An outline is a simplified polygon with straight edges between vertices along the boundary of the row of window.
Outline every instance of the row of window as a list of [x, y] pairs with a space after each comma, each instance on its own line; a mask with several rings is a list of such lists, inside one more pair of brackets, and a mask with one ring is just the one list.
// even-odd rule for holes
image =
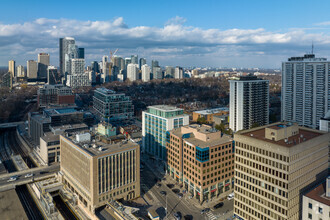
[[257, 153], [264, 157], [264, 156], [271, 157], [269, 158], [280, 160], [284, 162], [289, 162], [289, 157], [279, 154], [262, 149], [257, 147], [246, 144], [240, 143], [241, 142], [236, 142], [236, 146], [241, 148], [252, 152]]
[[271, 175], [281, 179], [284, 180], [288, 180], [288, 175], [279, 171], [274, 169], [267, 166], [264, 166], [258, 163], [256, 163], [252, 161], [239, 157], [241, 156], [236, 155], [236, 163], [241, 163], [247, 166], [246, 170], [247, 169], [251, 170], [253, 168], [262, 171], [262, 173], [267, 173]]

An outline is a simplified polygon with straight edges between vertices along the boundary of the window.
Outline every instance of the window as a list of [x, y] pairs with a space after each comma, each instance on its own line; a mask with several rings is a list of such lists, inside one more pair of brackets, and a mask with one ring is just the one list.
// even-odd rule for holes
[[323, 208], [319, 207], [319, 213], [322, 214], [323, 214]]
[[312, 219], [312, 214], [310, 213], [308, 213], [308, 219]]
[[308, 205], [309, 209], [312, 209], [312, 203], [309, 203]]

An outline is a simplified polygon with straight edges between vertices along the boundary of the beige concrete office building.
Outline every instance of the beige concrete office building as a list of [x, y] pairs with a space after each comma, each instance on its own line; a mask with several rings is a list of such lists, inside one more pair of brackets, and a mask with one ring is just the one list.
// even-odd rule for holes
[[233, 139], [229, 136], [221, 134], [221, 132], [209, 126], [193, 124], [174, 129], [167, 133], [167, 168], [170, 175], [177, 181], [183, 184], [185, 189], [193, 195], [200, 203], [209, 199], [224, 196], [232, 191], [233, 184], [234, 166]]
[[302, 193], [309, 188], [310, 184], [319, 179], [323, 179], [327, 174], [330, 133], [326, 133], [321, 131], [300, 127], [296, 124], [280, 122], [261, 127], [237, 132], [234, 137], [235, 143], [235, 189], [234, 213], [239, 219], [264, 220], [272, 219], [281, 220], [297, 220], [301, 218]]
[[120, 199], [130, 200], [140, 196], [140, 148], [138, 144], [132, 142], [126, 141], [113, 144], [106, 144], [95, 139], [88, 133], [80, 133], [82, 134], [60, 136], [61, 166], [62, 182], [72, 191], [78, 195], [79, 200], [78, 202], [83, 208], [93, 214], [95, 209], [108, 203], [108, 201]]

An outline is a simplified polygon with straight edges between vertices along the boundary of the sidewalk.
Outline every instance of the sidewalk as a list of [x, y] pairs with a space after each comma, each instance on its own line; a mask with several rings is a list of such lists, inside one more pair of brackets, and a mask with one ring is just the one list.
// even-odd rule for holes
[[[165, 173], [162, 168], [162, 163], [160, 167], [158, 161], [153, 162], [149, 159], [149, 155], [143, 154], [142, 158], [144, 162], [154, 174], [156, 176], [159, 178], [164, 178], [164, 176], [166, 180], [162, 180], [162, 183], [166, 185], [168, 184], [172, 184], [181, 191], [185, 188], [180, 188], [179, 184], [168, 174], [165, 174]], [[189, 205], [193, 205], [198, 209], [213, 208], [213, 206], [222, 201], [225, 201], [227, 197], [232, 191], [228, 191], [223, 193], [217, 197], [210, 199], [210, 201], [206, 202], [206, 201], [201, 204], [198, 200], [193, 197], [193, 198], [189, 199], [190, 194], [189, 192], [183, 193], [183, 200], [185, 200]]]

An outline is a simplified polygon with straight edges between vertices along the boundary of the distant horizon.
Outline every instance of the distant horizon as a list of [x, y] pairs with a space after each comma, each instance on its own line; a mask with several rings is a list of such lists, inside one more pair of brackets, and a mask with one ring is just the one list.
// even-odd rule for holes
[[[100, 61], [103, 55], [107, 55], [118, 48], [117, 54], [124, 57], [134, 54], [147, 58], [148, 65], [152, 59], [158, 60], [162, 66], [190, 66], [211, 67], [228, 66], [242, 68], [279, 68], [282, 62], [293, 56], [301, 56], [311, 51], [314, 43], [314, 52], [319, 57], [330, 57], [330, 16], [327, 10], [330, 6], [330, 1], [320, 0], [316, 2], [296, 0], [288, 1], [283, 0], [262, 2], [253, 0], [249, 1], [239, 0], [228, 2], [209, 0], [204, 2], [183, 0], [179, 1], [169, 0], [155, 4], [152, 0], [116, 2], [99, 0], [93, 4], [81, 2], [59, 0], [55, 2], [38, 0], [30, 1], [17, 0], [19, 1], [1, 3], [3, 13], [0, 14], [0, 66], [6, 66], [8, 61], [13, 59], [19, 64], [26, 65], [27, 60], [37, 60], [37, 53], [44, 52], [49, 53], [51, 65], [58, 66], [59, 37], [74, 37], [78, 46], [85, 48], [86, 63], [96, 60]], [[316, 11], [318, 16], [309, 13], [305, 11]], [[49, 9], [57, 12], [49, 14]]]

